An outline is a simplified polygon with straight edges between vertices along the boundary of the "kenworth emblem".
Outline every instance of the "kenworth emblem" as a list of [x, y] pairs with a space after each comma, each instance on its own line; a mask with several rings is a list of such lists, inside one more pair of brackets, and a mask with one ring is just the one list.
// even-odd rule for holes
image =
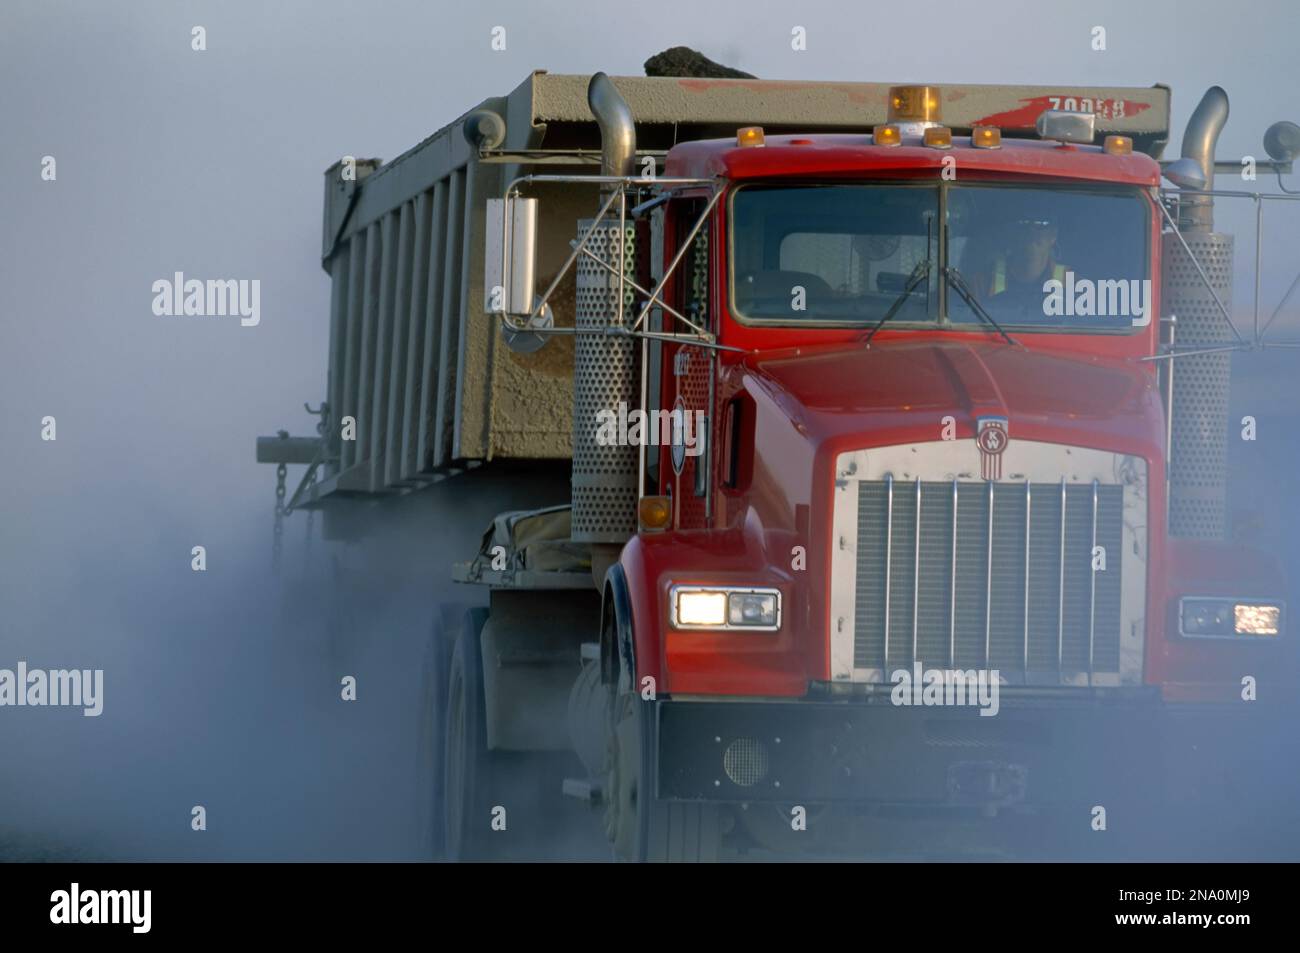
[[976, 442], [981, 454], [982, 477], [986, 480], [997, 480], [1001, 478], [1001, 459], [1008, 442], [1008, 419], [1000, 417], [982, 417], [977, 419]]

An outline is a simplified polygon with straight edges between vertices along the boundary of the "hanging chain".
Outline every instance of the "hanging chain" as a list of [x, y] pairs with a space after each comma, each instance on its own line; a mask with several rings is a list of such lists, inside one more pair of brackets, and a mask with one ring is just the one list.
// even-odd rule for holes
[[[305, 560], [309, 566], [310, 563], [312, 539], [314, 532], [314, 509], [307, 509], [306, 525]], [[313, 470], [308, 477], [308, 486], [311, 487], [316, 483], [316, 475]]]
[[[278, 572], [283, 545], [283, 519], [293, 511], [292, 503], [286, 502], [287, 464], [277, 464], [272, 552], [272, 569]], [[303, 404], [307, 412], [319, 417], [316, 429], [323, 449], [330, 414], [328, 403], [322, 402], [319, 408], [314, 410], [307, 404]], [[305, 488], [314, 487], [317, 481], [317, 468], [322, 458], [319, 451], [295, 493], [295, 499], [299, 498]], [[314, 510], [309, 508], [306, 523], [305, 557], [309, 563], [311, 553], [311, 542], [314, 531]], [[282, 429], [277, 435], [282, 439], [287, 439], [290, 434]]]
[[[308, 412], [318, 414], [319, 418], [316, 429], [322, 448], [325, 448], [326, 434], [329, 426], [330, 408], [328, 402], [322, 402], [317, 411], [312, 411], [309, 404], [304, 405]], [[314, 520], [315, 508], [307, 509], [304, 563], [309, 569], [312, 553], [312, 539], [314, 532]], [[317, 481], [317, 467], [313, 464], [309, 469], [307, 476], [307, 488], [314, 487]]]
[[[278, 572], [282, 548], [283, 525], [283, 517], [288, 514], [285, 503], [287, 466], [283, 463], [279, 463], [276, 472], [277, 484], [276, 482], [272, 550], [272, 570]], [[280, 430], [277, 435], [282, 439], [287, 439], [288, 431]]]
[[282, 547], [283, 525], [283, 519], [287, 512], [287, 508], [285, 504], [287, 466], [282, 463], [277, 466], [277, 481], [275, 493], [275, 499], [272, 553], [272, 568], [278, 572]]

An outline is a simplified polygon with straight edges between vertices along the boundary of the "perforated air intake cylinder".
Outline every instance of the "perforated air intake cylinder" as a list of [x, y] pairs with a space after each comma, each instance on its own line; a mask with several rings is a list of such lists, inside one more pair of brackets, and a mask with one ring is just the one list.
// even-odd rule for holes
[[[590, 543], [623, 543], [636, 532], [639, 449], [627, 440], [628, 415], [640, 405], [640, 340], [581, 332], [602, 330], [618, 323], [630, 328], [636, 316], [633, 286], [625, 283], [620, 304], [617, 275], [583, 254], [576, 262], [576, 344], [575, 348], [572, 492], [572, 539]], [[635, 281], [642, 272], [635, 225], [628, 221], [621, 232], [617, 219], [604, 221], [586, 247], [617, 269], [621, 243], [627, 276]], [[618, 439], [614, 443], [598, 439], [603, 412], [613, 413]], [[584, 234], [592, 222], [579, 222], [579, 235]]]
[[[1173, 361], [1172, 440], [1170, 475], [1169, 533], [1175, 536], [1208, 539], [1224, 538], [1226, 530], [1226, 461], [1231, 353], [1178, 357]], [[1213, 298], [1175, 234], [1165, 236], [1163, 262], [1163, 312], [1176, 316], [1176, 345], [1178, 349], [1221, 346], [1236, 342]], [[1218, 296], [1231, 313], [1234, 244], [1232, 236], [1219, 233], [1184, 231], [1184, 237]]]

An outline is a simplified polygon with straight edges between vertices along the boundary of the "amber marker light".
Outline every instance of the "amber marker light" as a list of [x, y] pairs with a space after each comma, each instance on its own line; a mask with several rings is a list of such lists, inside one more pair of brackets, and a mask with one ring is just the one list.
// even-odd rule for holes
[[948, 127], [940, 126], [934, 126], [925, 129], [923, 133], [923, 143], [926, 147], [941, 149], [950, 149], [952, 145], [952, 136], [951, 131]]
[[664, 530], [671, 522], [671, 507], [670, 498], [666, 496], [645, 496], [638, 501], [638, 516], [639, 524], [642, 530], [653, 531]]
[[873, 141], [876, 146], [897, 146], [901, 144], [901, 132], [898, 126], [892, 125], [877, 126], [873, 130]]
[[888, 122], [941, 122], [940, 90], [936, 87], [920, 85], [921, 86], [898, 86], [889, 88]]
[[1108, 135], [1105, 139], [1103, 145], [1103, 149], [1105, 153], [1113, 155], [1130, 155], [1133, 150], [1133, 142], [1131, 137], [1120, 135]]

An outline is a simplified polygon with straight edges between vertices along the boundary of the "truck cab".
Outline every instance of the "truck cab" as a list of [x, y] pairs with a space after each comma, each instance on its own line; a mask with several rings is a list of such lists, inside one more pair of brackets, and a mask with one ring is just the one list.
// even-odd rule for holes
[[[667, 804], [740, 827], [760, 843], [787, 842], [788, 805], [814, 801], [840, 820], [838, 838], [864, 805], [946, 811], [1109, 800], [1140, 813], [1174, 790], [1156, 766], [1178, 732], [1202, 740], [1239, 710], [1198, 708], [1190, 720], [1178, 704], [1240, 701], [1243, 672], [1279, 663], [1283, 581], [1275, 564], [1221, 541], [1170, 534], [1170, 417], [1178, 411], [1167, 364], [1154, 359], [1171, 340], [1160, 282], [1177, 228], [1160, 202], [1161, 166], [1122, 135], [1073, 134], [1081, 116], [1046, 111], [1037, 140], [1006, 138], [992, 125], [955, 135], [937, 120], [938, 89], [893, 89], [894, 112], [869, 134], [772, 134], [747, 126], [732, 139], [685, 142], [667, 153], [665, 177], [710, 184], [679, 189], [665, 205], [662, 262], [686, 261], [667, 283], [661, 331], [705, 335], [712, 346], [651, 340], [651, 403], [675, 422], [650, 471], [655, 494], [607, 581], [605, 602], [627, 644], [612, 647], [648, 721], [638, 737], [657, 751], [640, 766]], [[1215, 386], [1213, 364], [1185, 368], [1184, 389]], [[687, 450], [693, 417], [707, 437]]]

